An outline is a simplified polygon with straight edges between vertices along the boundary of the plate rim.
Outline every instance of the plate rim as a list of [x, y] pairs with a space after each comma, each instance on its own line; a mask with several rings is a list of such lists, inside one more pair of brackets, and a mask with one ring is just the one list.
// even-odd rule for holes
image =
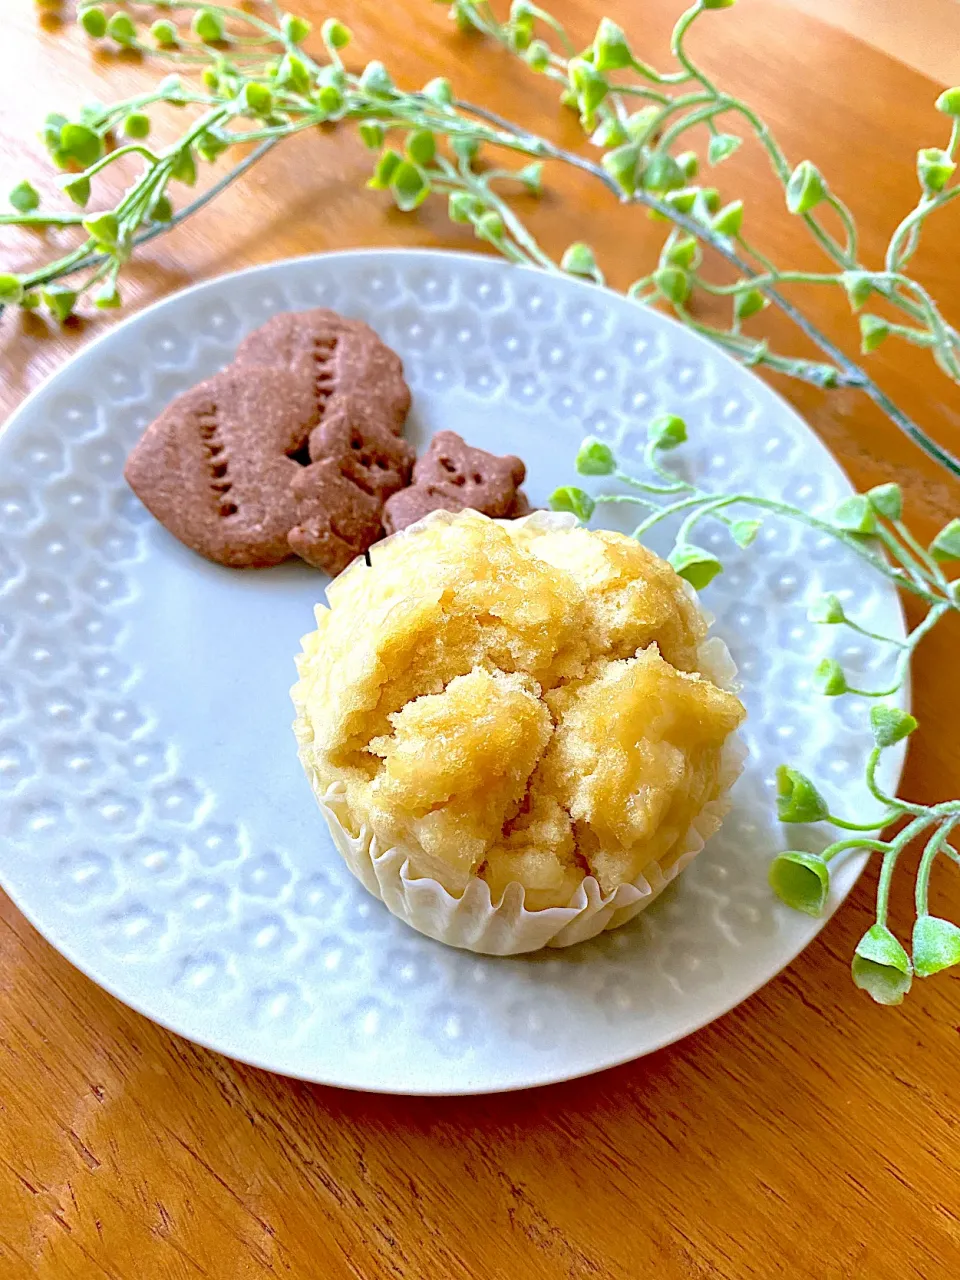
[[[855, 872], [844, 892], [831, 896], [825, 915], [810, 919], [811, 931], [773, 972], [765, 973], [745, 991], [721, 1000], [707, 1018], [697, 1013], [635, 1052], [616, 1053], [586, 1067], [521, 1076], [491, 1085], [474, 1080], [468, 1063], [463, 1065], [463, 1081], [455, 1087], [412, 1087], [404, 1083], [387, 1085], [343, 1079], [328, 1071], [322, 1076], [275, 1066], [254, 1054], [225, 1048], [200, 1034], [186, 1033], [138, 999], [120, 991], [112, 980], [101, 976], [95, 963], [80, 959], [75, 946], [53, 941], [30, 909], [8, 885], [0, 859], [0, 887], [45, 942], [66, 959], [78, 971], [126, 1007], [172, 1034], [247, 1066], [308, 1083], [365, 1093], [410, 1097], [458, 1097], [483, 1096], [549, 1086], [584, 1078], [644, 1058], [680, 1041], [726, 1016], [789, 967], [824, 929], [857, 885], [870, 855], [863, 853], [848, 860]], [[629, 303], [626, 295], [610, 287], [525, 264], [516, 264], [490, 253], [425, 246], [366, 246], [294, 255], [218, 273], [169, 294], [126, 316], [81, 346], [28, 393], [0, 428], [0, 450], [18, 433], [34, 402], [78, 362], [137, 324], [229, 281], [269, 274], [278, 269], [344, 259], [443, 259], [485, 264], [496, 271], [521, 272], [532, 277], [545, 275], [586, 296], [602, 296]], [[636, 304], [640, 313], [655, 317], [654, 322], [677, 330], [721, 364], [762, 388], [827, 455], [851, 494], [856, 492], [844, 467], [814, 429], [782, 393], [725, 351], [669, 314]], [[892, 763], [891, 776], [899, 786], [908, 745], [902, 742], [886, 755]], [[901, 595], [891, 585], [889, 594], [897, 612], [900, 633], [906, 635], [906, 620]], [[909, 674], [901, 692], [901, 706], [911, 709], [911, 682]]]

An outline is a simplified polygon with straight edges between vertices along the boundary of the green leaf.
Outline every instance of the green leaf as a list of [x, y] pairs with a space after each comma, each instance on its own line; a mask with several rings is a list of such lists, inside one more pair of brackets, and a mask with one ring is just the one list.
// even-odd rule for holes
[[489, 241], [495, 244], [499, 242], [503, 237], [505, 229], [502, 217], [496, 210], [486, 210], [475, 221], [475, 232], [478, 237]]
[[566, 249], [561, 259], [560, 265], [563, 270], [575, 275], [594, 278], [598, 271], [597, 264], [592, 250], [589, 245], [582, 242], [575, 242]]
[[65, 194], [76, 204], [82, 208], [88, 203], [91, 191], [91, 181], [85, 176], [81, 175], [64, 183], [62, 188]]
[[639, 144], [631, 142], [619, 146], [608, 152], [601, 159], [601, 164], [604, 169], [626, 193], [632, 195], [637, 189], [641, 148]]
[[838, 369], [834, 366], [805, 361], [800, 361], [803, 371], [803, 376], [816, 386], [827, 389], [831, 389], [837, 386], [839, 373]]
[[557, 489], [552, 493], [549, 500], [551, 509], [555, 511], [571, 512], [584, 522], [589, 520], [595, 508], [595, 502], [586, 492], [579, 488], [572, 486], [566, 486]]
[[650, 158], [642, 173], [642, 181], [644, 189], [657, 193], [662, 193], [683, 188], [685, 184], [685, 175], [674, 157], [665, 152], [656, 152]]
[[571, 86], [577, 97], [577, 103], [583, 113], [589, 115], [597, 108], [607, 95], [610, 87], [606, 77], [583, 57], [570, 59], [568, 63], [568, 71]]
[[142, 112], [131, 112], [123, 119], [123, 130], [126, 136], [136, 139], [146, 138], [150, 134], [151, 122], [149, 116]]
[[723, 569], [721, 562], [712, 553], [691, 543], [677, 544], [668, 557], [669, 562], [676, 572], [697, 590], [703, 590]]
[[946, 89], [937, 99], [935, 103], [936, 110], [948, 115], [960, 117], [960, 86]]
[[77, 123], [67, 122], [61, 127], [59, 143], [61, 151], [85, 168], [99, 160], [103, 153], [103, 142], [99, 135], [87, 126]]
[[677, 211], [689, 215], [693, 210], [700, 188], [690, 187], [667, 193], [664, 197], [664, 202]]
[[737, 545], [743, 548], [747, 548], [753, 544], [761, 527], [762, 522], [758, 519], [740, 519], [731, 523], [729, 531]]
[[10, 191], [8, 199], [11, 206], [18, 212], [22, 214], [28, 214], [37, 209], [40, 203], [40, 196], [36, 189], [28, 181], [22, 181]]
[[842, 500], [835, 508], [832, 515], [832, 523], [839, 529], [862, 534], [873, 534], [877, 529], [875, 514], [867, 497], [861, 494], [856, 494]]
[[810, 603], [807, 614], [810, 621], [824, 624], [840, 624], [846, 621], [846, 616], [839, 597], [831, 592]]
[[531, 43], [533, 38], [534, 23], [532, 16], [527, 15], [513, 19], [508, 25], [508, 36], [511, 49], [515, 52], [520, 54], [524, 53]]
[[662, 257], [664, 263], [686, 269], [693, 267], [699, 260], [699, 246], [694, 236], [683, 236], [665, 247]]
[[629, 116], [624, 123], [624, 128], [630, 140], [641, 145], [647, 141], [656, 123], [660, 117], [660, 108], [650, 105], [639, 110]]
[[171, 221], [173, 214], [173, 206], [167, 194], [161, 193], [152, 203], [150, 211], [150, 216], [153, 221], [159, 223], [163, 223]]
[[214, 43], [223, 41], [225, 34], [223, 22], [219, 14], [210, 9], [202, 8], [195, 12], [192, 22], [192, 29], [199, 39], [205, 43]]
[[663, 414], [656, 417], [648, 424], [647, 433], [648, 441], [657, 448], [663, 450], [668, 450], [678, 447], [688, 439], [685, 421], [678, 416], [670, 414]]
[[391, 148], [387, 148], [381, 153], [370, 179], [366, 184], [368, 188], [375, 190], [387, 190], [390, 186], [392, 177], [399, 166], [404, 163], [402, 156]]
[[376, 60], [369, 62], [360, 76], [359, 87], [366, 93], [381, 96], [393, 95], [395, 88], [393, 82], [383, 63]]
[[890, 324], [875, 315], [866, 313], [860, 316], [861, 350], [862, 354], [871, 354], [890, 335]]
[[454, 20], [459, 31], [464, 32], [469, 32], [475, 29], [472, 11], [467, 6], [466, 0], [453, 0], [449, 13], [450, 17]]
[[810, 779], [799, 771], [782, 764], [776, 771], [777, 795], [777, 806], [779, 821], [786, 823], [815, 823], [825, 820], [829, 814], [828, 806]]
[[901, 709], [888, 704], [874, 704], [870, 710], [870, 723], [876, 747], [887, 748], [906, 738], [916, 730], [918, 723], [914, 717]]
[[960, 928], [948, 920], [929, 915], [917, 917], [913, 930], [912, 947], [914, 971], [918, 977], [931, 976], [960, 962]]
[[107, 32], [107, 18], [102, 8], [94, 6], [82, 11], [78, 16], [78, 20], [84, 31], [92, 38], [102, 38]]
[[926, 148], [919, 151], [917, 157], [917, 173], [920, 182], [925, 191], [933, 193], [942, 192], [956, 168], [956, 164], [947, 152], [939, 148]]
[[[288, 13], [283, 16], [281, 27], [287, 41], [295, 45], [300, 45], [306, 40], [312, 29], [312, 24], [307, 20], [297, 15]], [[348, 39], [342, 43], [347, 43], [349, 39], [349, 32]], [[336, 44], [331, 39], [329, 43]], [[342, 47], [340, 44], [334, 47]]]
[[448, 216], [453, 223], [467, 224], [477, 220], [483, 211], [483, 206], [475, 197], [466, 192], [460, 191], [455, 191], [450, 193], [448, 200]]
[[87, 233], [96, 241], [98, 246], [104, 250], [111, 251], [117, 247], [120, 231], [119, 221], [117, 215], [111, 211], [84, 219], [83, 226]]
[[628, 142], [629, 138], [624, 126], [617, 117], [611, 116], [606, 119], [602, 120], [589, 140], [595, 145], [604, 149], [613, 149]]
[[815, 208], [826, 196], [826, 185], [818, 169], [809, 160], [804, 160], [795, 168], [788, 181], [786, 189], [786, 200], [788, 211], [793, 214], [804, 214]]
[[839, 696], [847, 692], [849, 687], [843, 669], [836, 660], [824, 657], [814, 670], [814, 685], [823, 695], [831, 697]]
[[481, 145], [478, 139], [471, 137], [456, 136], [452, 140], [451, 145], [454, 152], [462, 161], [469, 163], [477, 156]]
[[359, 134], [365, 146], [372, 150], [379, 150], [383, 143], [385, 135], [385, 131], [381, 125], [373, 121], [361, 121], [358, 128]]
[[136, 42], [137, 34], [135, 25], [129, 15], [123, 12], [114, 12], [108, 20], [106, 31], [109, 36], [117, 43], [124, 46], [132, 45]]
[[157, 46], [163, 48], [175, 47], [179, 41], [177, 29], [169, 20], [157, 20], [152, 25], [150, 29], [151, 34]]
[[23, 286], [19, 278], [13, 274], [3, 273], [0, 277], [0, 305], [15, 305], [21, 302], [24, 296]]
[[307, 66], [299, 56], [288, 52], [282, 57], [277, 73], [277, 84], [287, 87], [297, 94], [304, 95], [309, 91], [311, 83], [310, 74]]
[[759, 289], [751, 288], [735, 295], [734, 302], [734, 315], [738, 321], [744, 321], [764, 310], [768, 305], [768, 301]]
[[577, 452], [575, 464], [578, 473], [582, 475], [611, 475], [616, 469], [616, 459], [614, 453], [606, 443], [594, 437], [586, 437]]
[[197, 177], [196, 159], [192, 148], [188, 146], [182, 149], [177, 155], [171, 168], [171, 178], [190, 186], [195, 185]]
[[196, 152], [206, 163], [214, 163], [227, 148], [228, 143], [210, 132], [206, 131], [198, 136], [195, 143]]
[[728, 158], [741, 146], [742, 139], [735, 135], [721, 133], [711, 137], [708, 147], [708, 160], [711, 165], [716, 165]]
[[119, 290], [115, 281], [108, 281], [94, 294], [94, 304], [97, 308], [102, 310], [117, 309], [121, 307], [122, 301]]
[[856, 312], [865, 304], [874, 290], [869, 273], [861, 271], [844, 271], [839, 278], [847, 294], [852, 309]]
[[255, 115], [268, 115], [273, 110], [274, 96], [270, 88], [266, 85], [256, 81], [249, 81], [244, 85], [242, 96], [244, 107]]
[[410, 160], [415, 164], [423, 166], [429, 165], [436, 156], [436, 142], [434, 134], [429, 129], [419, 129], [409, 135], [406, 142], [406, 153]]
[[822, 914], [829, 893], [830, 883], [829, 865], [818, 855], [799, 851], [785, 851], [773, 859], [768, 872], [768, 882], [777, 895], [786, 905], [815, 917]]
[[742, 201], [738, 200], [726, 204], [713, 218], [711, 224], [712, 229], [718, 234], [734, 238], [738, 235], [742, 227], [744, 208]]
[[543, 162], [537, 161], [528, 164], [517, 170], [513, 175], [516, 180], [522, 183], [531, 194], [539, 194], [542, 189]]
[[667, 300], [677, 306], [682, 306], [689, 298], [692, 288], [690, 277], [687, 272], [677, 267], [669, 266], [658, 268], [653, 274], [652, 279], [661, 295]]
[[420, 168], [406, 160], [402, 160], [393, 169], [390, 179], [390, 185], [396, 205], [401, 211], [408, 212], [418, 207], [429, 196], [430, 184]]
[[960, 518], [953, 518], [944, 528], [940, 530], [931, 543], [929, 549], [934, 559], [940, 562], [960, 560]]
[[49, 113], [45, 119], [42, 135], [45, 147], [56, 160], [60, 154], [62, 127], [68, 123], [66, 118], [58, 113]]
[[157, 87], [157, 92], [162, 95], [163, 99], [171, 104], [181, 106], [185, 105], [185, 86], [180, 77], [172, 74], [165, 77], [160, 81]]
[[866, 496], [873, 510], [882, 517], [892, 521], [901, 519], [903, 502], [901, 489], [898, 484], [890, 482], [873, 487], [867, 492]]
[[852, 965], [852, 976], [857, 987], [866, 991], [878, 1004], [895, 1005], [901, 1003], [912, 982], [912, 968], [909, 956], [899, 942], [885, 925], [877, 923], [867, 930], [857, 946]]
[[692, 149], [678, 154], [676, 157], [676, 161], [686, 181], [693, 179], [697, 174], [699, 170], [699, 160], [697, 155]]
[[701, 0], [702, 7], [707, 10], [717, 10], [732, 7], [736, 2], [736, 0]]
[[532, 41], [525, 52], [524, 56], [527, 63], [533, 72], [543, 72], [549, 66], [550, 58], [550, 47], [543, 41], [538, 39]]
[[449, 80], [444, 77], [436, 77], [428, 82], [423, 88], [422, 92], [424, 96], [437, 105], [444, 107], [450, 106], [453, 101], [453, 91]]
[[60, 323], [66, 321], [72, 313], [77, 299], [76, 292], [61, 286], [51, 285], [41, 291], [42, 300], [55, 319]]
[[633, 58], [623, 30], [608, 18], [604, 17], [600, 22], [593, 43], [594, 65], [599, 72], [627, 68], [633, 64]]

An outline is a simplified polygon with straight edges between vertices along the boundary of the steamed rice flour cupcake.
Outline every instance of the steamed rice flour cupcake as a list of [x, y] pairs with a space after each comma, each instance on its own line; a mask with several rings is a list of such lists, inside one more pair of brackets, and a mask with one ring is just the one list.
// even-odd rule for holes
[[707, 638], [707, 621], [693, 593], [668, 564], [627, 536], [577, 527], [574, 517], [542, 513], [503, 523], [467, 510], [437, 513], [371, 549], [371, 565], [359, 560], [327, 588], [329, 607], [317, 606], [317, 630], [305, 637], [293, 694], [300, 756], [337, 846], [360, 881], [408, 924], [441, 941], [478, 951], [507, 954], [578, 941], [635, 916], [685, 866], [719, 825], [745, 753], [735, 734], [746, 712], [729, 688], [734, 669], [722, 641]]

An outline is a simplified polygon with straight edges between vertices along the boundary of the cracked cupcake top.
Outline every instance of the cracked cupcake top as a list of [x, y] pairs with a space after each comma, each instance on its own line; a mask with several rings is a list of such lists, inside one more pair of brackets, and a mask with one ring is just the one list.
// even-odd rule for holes
[[706, 621], [673, 568], [633, 540], [612, 532], [553, 527], [540, 517], [501, 523], [469, 511], [428, 522], [373, 548], [371, 567], [359, 564], [328, 587], [329, 608], [317, 606], [317, 630], [305, 638], [294, 695], [302, 757], [316, 789], [342, 781], [354, 830], [371, 829], [381, 849], [400, 846], [408, 852], [412, 876], [432, 877], [457, 894], [473, 875], [487, 879], [495, 902], [511, 880], [523, 884], [528, 909], [565, 905], [585, 875], [593, 874], [605, 894], [640, 875], [652, 860], [666, 861], [704, 805], [717, 796], [721, 748], [746, 714], [739, 700], [707, 679], [701, 670]]

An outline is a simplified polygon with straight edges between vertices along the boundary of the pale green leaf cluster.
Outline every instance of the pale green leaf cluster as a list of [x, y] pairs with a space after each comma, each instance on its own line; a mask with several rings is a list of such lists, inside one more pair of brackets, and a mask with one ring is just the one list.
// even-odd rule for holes
[[[721, 558], [698, 542], [698, 531], [703, 523], [718, 521], [738, 547], [750, 546], [765, 516], [781, 516], [835, 539], [862, 560], [865, 571], [881, 575], [922, 602], [925, 615], [904, 640], [878, 634], [848, 615], [838, 595], [830, 592], [809, 602], [808, 617], [821, 625], [850, 629], [897, 656], [892, 684], [881, 690], [854, 689], [838, 661], [825, 657], [813, 671], [813, 685], [826, 697], [854, 696], [865, 700], [873, 745], [864, 762], [865, 784], [882, 812], [870, 820], [834, 814], [812, 779], [785, 763], [775, 774], [778, 819], [785, 825], [829, 823], [843, 832], [818, 853], [788, 848], [776, 856], [769, 869], [769, 885], [788, 906], [817, 917], [828, 907], [834, 859], [858, 850], [882, 855], [875, 921], [855, 950], [853, 980], [881, 1004], [899, 1004], [915, 976], [926, 977], [960, 962], [960, 927], [929, 912], [929, 878], [936, 859], [960, 860], [949, 840], [954, 827], [960, 826], [960, 799], [923, 806], [883, 792], [875, 777], [882, 754], [907, 740], [918, 728], [915, 718], [896, 705], [917, 646], [943, 617], [960, 612], [960, 594], [946, 570], [960, 564], [960, 520], [951, 520], [925, 547], [903, 522], [903, 495], [898, 485], [889, 482], [842, 501], [826, 518], [789, 504], [744, 492], [721, 494], [704, 490], [669, 468], [667, 454], [687, 441], [687, 429], [683, 419], [667, 413], [649, 422], [641, 476], [623, 469], [609, 443], [588, 436], [575, 457], [580, 476], [619, 481], [619, 491], [593, 492], [571, 484], [554, 492], [551, 506], [589, 520], [597, 506], [612, 503], [637, 507], [639, 520], [632, 534], [641, 540], [664, 521], [677, 521], [670, 564], [699, 591], [724, 570]], [[924, 840], [915, 886], [915, 923], [909, 952], [886, 924], [890, 887], [897, 862], [911, 842]]]

